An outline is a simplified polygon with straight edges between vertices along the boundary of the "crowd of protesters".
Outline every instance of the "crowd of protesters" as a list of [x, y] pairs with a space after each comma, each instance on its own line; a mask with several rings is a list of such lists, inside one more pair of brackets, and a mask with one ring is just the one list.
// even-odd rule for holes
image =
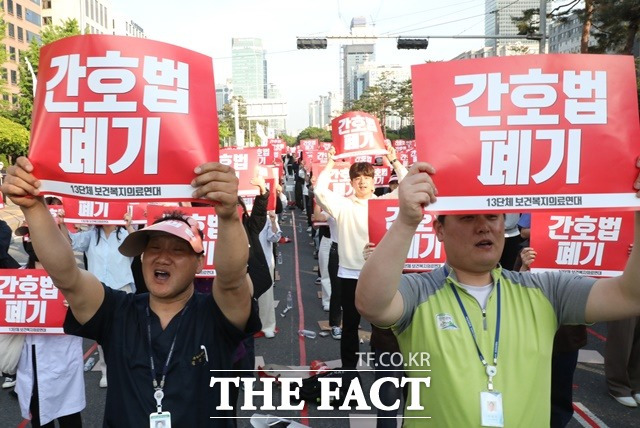
[[[194, 228], [193, 219], [172, 211], [151, 227], [135, 231], [128, 216], [125, 227], [96, 226], [70, 234], [62, 222], [56, 225], [41, 198], [25, 197], [39, 195], [28, 159], [22, 157], [10, 171], [2, 190], [22, 209], [28, 223], [15, 233], [23, 237], [29, 262], [25, 268], [44, 267], [71, 305], [64, 331], [100, 342], [101, 387], [108, 388], [105, 422], [117, 426], [139, 426], [153, 413], [163, 414], [154, 390], [162, 392], [167, 407], [181, 423], [215, 417], [205, 399], [220, 400], [220, 392], [192, 374], [173, 375], [164, 384], [173, 351], [191, 352], [189, 346], [202, 345], [205, 354], [192, 356], [205, 370], [212, 366], [231, 370], [255, 368], [255, 338], [274, 338], [277, 332], [273, 287], [278, 281], [277, 246], [288, 242], [281, 229], [282, 215], [294, 209], [305, 214], [313, 255], [317, 260], [322, 309], [328, 314], [331, 338], [340, 341], [339, 355], [343, 369], [356, 369], [361, 348], [358, 333], [361, 314], [372, 323], [371, 348], [380, 364], [383, 353], [438, 348], [437, 344], [424, 345], [411, 329], [426, 329], [421, 336], [431, 334], [424, 313], [448, 292], [477, 300], [483, 314], [494, 307], [501, 294], [522, 293], [518, 298], [547, 304], [548, 321], [536, 334], [555, 334], [555, 339], [541, 344], [553, 357], [540, 363], [540, 371], [551, 373], [548, 380], [544, 375], [531, 391], [537, 398], [527, 402], [528, 410], [517, 403], [504, 376], [495, 376], [506, 406], [518, 409], [515, 419], [526, 425], [533, 412], [550, 415], [551, 427], [567, 426], [572, 414], [572, 382], [579, 349], [587, 343], [585, 326], [561, 325], [625, 318], [609, 322], [611, 340], [607, 344], [605, 367], [608, 391], [622, 405], [635, 408], [640, 402], [638, 303], [599, 298], [597, 310], [591, 302], [603, 283], [626, 290], [628, 279], [638, 280], [636, 269], [625, 270], [626, 282], [562, 276], [545, 279], [543, 284], [526, 272], [535, 261], [536, 251], [529, 246], [530, 214], [440, 216], [434, 226], [448, 253], [447, 265], [429, 274], [402, 275], [401, 259], [421, 217], [416, 209], [437, 199], [432, 166], [419, 163], [406, 170], [389, 144], [387, 155], [378, 160], [393, 170], [388, 189], [375, 189], [373, 164], [354, 162], [348, 172], [354, 195], [349, 198], [329, 190], [329, 174], [334, 165], [332, 148], [325, 169], [315, 178], [302, 157], [284, 156], [282, 181], [271, 191], [259, 175], [250, 182], [259, 189], [249, 213], [229, 169], [216, 163], [204, 165], [196, 188], [204, 196], [211, 187], [224, 189], [218, 214], [221, 218], [219, 245], [229, 250], [215, 253], [218, 278], [199, 293], [193, 277], [202, 267], [202, 246], [184, 237]], [[55, 418], [61, 427], [81, 426], [80, 413], [85, 406], [80, 338], [73, 336], [27, 336], [16, 371], [5, 373], [4, 389], [16, 386], [22, 414], [36, 426], [51, 426]], [[400, 219], [377, 247], [369, 243], [367, 224], [369, 198], [399, 198]], [[480, 408], [451, 415], [455, 399], [436, 405], [436, 413], [449, 425], [479, 420]], [[53, 404], [44, 398], [53, 391], [48, 375], [37, 370], [45, 361], [68, 371]], [[492, 256], [464, 261], [471, 253], [455, 248], [479, 236], [485, 237]], [[387, 404], [407, 397], [405, 389], [386, 386], [380, 397]], [[127, 373], [132, 359], [149, 370], [148, 340], [152, 350], [151, 369], [156, 377], [147, 379], [149, 373]], [[135, 318], [149, 323], [149, 337], [144, 331], [122, 332]], [[2, 247], [3, 269], [20, 266], [8, 253], [8, 244]], [[72, 249], [86, 253], [86, 270], [76, 269]], [[522, 354], [510, 351], [511, 372], [520, 374]], [[194, 327], [200, 318], [211, 316], [214, 332]], [[180, 222], [185, 234], [170, 232], [162, 223]], [[266, 210], [270, 191], [277, 192], [276, 211]], [[176, 268], [176, 259], [187, 260], [187, 273]], [[456, 386], [431, 388], [464, 395]], [[144, 290], [136, 290], [135, 276], [145, 278]], [[453, 365], [475, 356], [463, 354], [451, 359]], [[193, 326], [194, 336], [184, 334], [181, 324]], [[457, 377], [456, 384], [465, 389], [469, 378]], [[396, 426], [388, 419], [380, 418], [377, 426]], [[148, 254], [138, 266], [131, 261], [142, 253]], [[187, 415], [186, 402], [199, 408]], [[395, 416], [396, 412], [379, 411], [378, 416]], [[124, 311], [122, 317], [107, 313], [116, 309]], [[488, 379], [473, 374], [471, 378], [479, 383]], [[532, 289], [541, 290], [542, 295], [529, 296]], [[403, 377], [402, 366], [392, 376]], [[521, 322], [532, 324], [523, 312]], [[237, 224], [244, 238], [238, 242]], [[242, 206], [238, 223], [236, 205]], [[224, 346], [211, 342], [223, 338]], [[637, 255], [630, 252], [635, 268]], [[495, 374], [489, 375], [489, 391]], [[443, 361], [443, 372], [450, 369]]]

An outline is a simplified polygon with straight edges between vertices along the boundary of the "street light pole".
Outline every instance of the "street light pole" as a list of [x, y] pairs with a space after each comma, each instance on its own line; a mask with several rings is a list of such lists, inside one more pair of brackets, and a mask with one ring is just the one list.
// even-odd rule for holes
[[539, 11], [540, 21], [539, 27], [540, 32], [539, 49], [539, 53], [542, 54], [546, 53], [546, 48], [547, 26], [546, 22], [547, 6], [547, 0], [541, 0], [540, 3], [540, 13]]

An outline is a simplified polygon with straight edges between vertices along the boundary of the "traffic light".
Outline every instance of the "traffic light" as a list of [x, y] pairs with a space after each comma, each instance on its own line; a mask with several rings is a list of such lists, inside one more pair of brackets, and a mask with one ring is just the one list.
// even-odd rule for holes
[[398, 38], [397, 43], [397, 49], [427, 49], [428, 45], [428, 39], [418, 39], [402, 38]]
[[297, 49], [327, 49], [327, 38], [297, 38]]

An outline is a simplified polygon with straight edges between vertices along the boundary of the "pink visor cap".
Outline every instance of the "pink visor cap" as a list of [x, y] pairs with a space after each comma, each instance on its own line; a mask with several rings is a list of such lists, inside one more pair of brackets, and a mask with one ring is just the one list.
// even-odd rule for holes
[[185, 240], [190, 244], [195, 253], [200, 254], [204, 253], [203, 243], [198, 231], [197, 223], [193, 218], [185, 217], [189, 224], [183, 221], [175, 219], [165, 220], [129, 234], [122, 243], [119, 248], [120, 253], [128, 257], [134, 257], [143, 253], [150, 238], [159, 234], [169, 234]]

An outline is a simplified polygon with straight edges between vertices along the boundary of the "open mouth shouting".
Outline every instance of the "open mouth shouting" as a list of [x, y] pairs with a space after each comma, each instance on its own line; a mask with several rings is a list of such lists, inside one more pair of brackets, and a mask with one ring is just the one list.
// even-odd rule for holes
[[158, 280], [164, 281], [165, 280], [169, 279], [170, 275], [170, 273], [164, 270], [155, 270], [154, 273], [154, 277]]
[[486, 240], [481, 240], [476, 243], [475, 245], [477, 248], [486, 249], [491, 249], [493, 246], [494, 245], [492, 241], [488, 239], [484, 239]]

